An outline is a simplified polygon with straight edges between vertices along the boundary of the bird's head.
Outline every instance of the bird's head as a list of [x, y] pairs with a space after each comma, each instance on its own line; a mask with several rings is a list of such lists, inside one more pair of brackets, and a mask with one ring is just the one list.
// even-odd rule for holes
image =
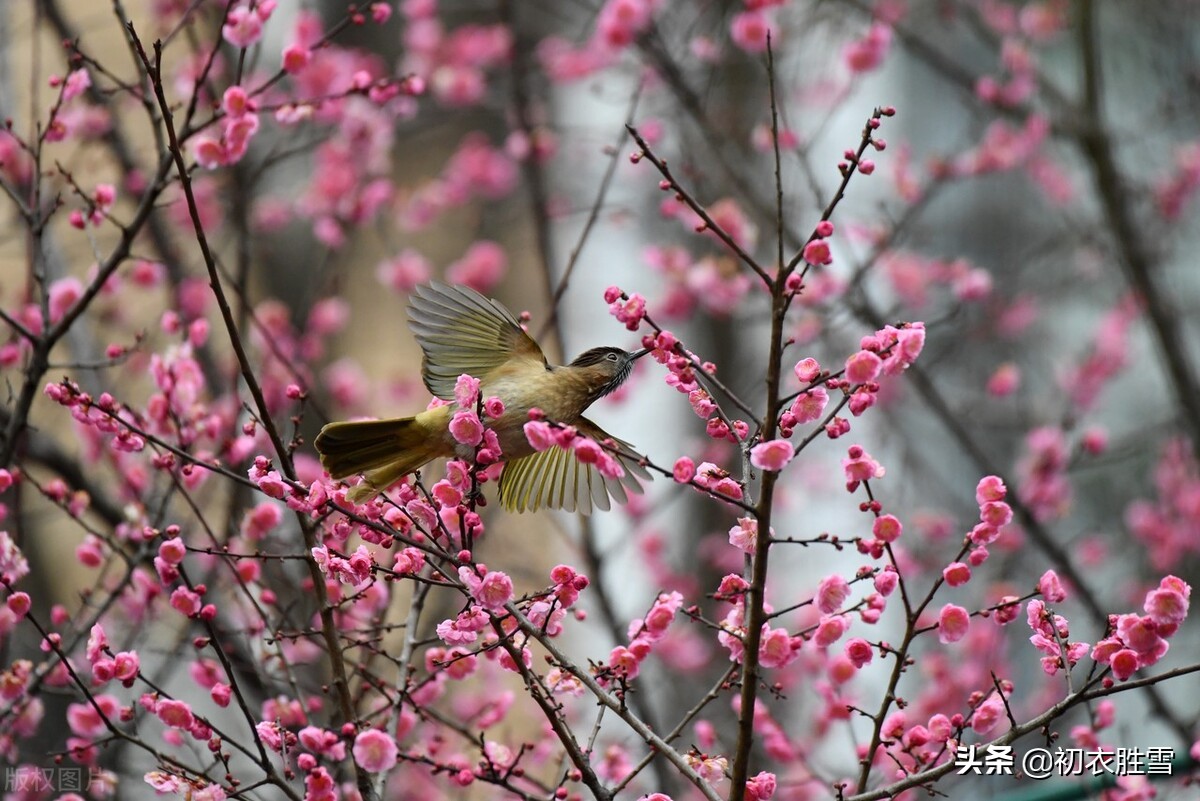
[[615, 391], [630, 375], [634, 361], [649, 352], [649, 348], [631, 352], [614, 347], [598, 347], [586, 350], [567, 366], [574, 369], [587, 380], [591, 401]]

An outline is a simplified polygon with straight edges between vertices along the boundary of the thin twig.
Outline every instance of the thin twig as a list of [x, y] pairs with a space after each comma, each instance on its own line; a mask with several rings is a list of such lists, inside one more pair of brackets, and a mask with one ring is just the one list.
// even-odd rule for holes
[[670, 170], [666, 161], [657, 156], [636, 128], [631, 125], [626, 125], [626, 129], [637, 144], [640, 150], [638, 156], [651, 162], [664, 178], [666, 189], [675, 193], [703, 222], [703, 230], [710, 230], [750, 269], [757, 275], [766, 287], [770, 287], [772, 280], [770, 276], [751, 255], [746, 252], [708, 213], [706, 209], [679, 183]]

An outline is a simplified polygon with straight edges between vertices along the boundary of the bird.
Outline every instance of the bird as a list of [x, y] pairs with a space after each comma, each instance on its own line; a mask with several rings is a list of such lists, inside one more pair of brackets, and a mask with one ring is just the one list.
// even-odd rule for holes
[[[483, 423], [496, 433], [505, 463], [498, 492], [503, 508], [520, 513], [546, 508], [589, 514], [594, 509], [609, 510], [610, 498], [624, 504], [630, 492], [642, 493], [641, 480], [652, 478], [631, 445], [609, 434], [582, 415], [595, 401], [613, 392], [629, 377], [635, 361], [651, 349], [628, 351], [611, 346], [588, 349], [568, 364], [552, 367], [535, 341], [505, 306], [467, 287], [434, 282], [415, 287], [409, 304], [409, 326], [423, 352], [421, 376], [431, 394], [445, 401], [454, 401], [456, 380], [465, 373], [479, 380], [481, 398], [500, 398], [505, 412]], [[437, 458], [472, 458], [474, 449], [457, 443], [448, 427], [457, 408], [454, 403], [433, 407], [411, 417], [335, 422], [325, 425], [313, 443], [324, 467], [335, 481], [363, 473], [364, 480], [349, 490], [348, 501], [364, 503]], [[570, 450], [554, 445], [543, 451], [534, 450], [523, 430], [534, 408], [540, 409], [546, 420], [575, 427], [578, 433], [608, 446], [625, 471], [619, 479], [603, 475], [595, 465], [580, 462]]]

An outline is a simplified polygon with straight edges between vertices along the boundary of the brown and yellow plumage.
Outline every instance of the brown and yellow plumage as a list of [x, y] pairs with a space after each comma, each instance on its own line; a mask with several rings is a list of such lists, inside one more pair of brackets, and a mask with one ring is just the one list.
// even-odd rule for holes
[[[485, 424], [496, 432], [506, 463], [500, 482], [500, 501], [504, 507], [518, 512], [552, 508], [588, 513], [594, 508], [608, 510], [611, 498], [623, 503], [631, 492], [642, 492], [638, 478], [651, 478], [628, 443], [613, 438], [582, 415], [591, 403], [616, 389], [629, 375], [634, 360], [646, 351], [632, 353], [609, 347], [593, 348], [565, 366], [550, 366], [539, 347], [504, 306], [467, 288], [436, 283], [416, 289], [410, 305], [410, 326], [423, 350], [422, 377], [431, 394], [452, 401], [457, 378], [466, 373], [480, 380], [482, 396], [500, 398], [506, 409], [502, 416]], [[336, 422], [325, 426], [315, 441], [322, 463], [335, 480], [362, 473], [365, 480], [351, 491], [351, 499], [361, 503], [434, 459], [466, 455], [448, 430], [454, 407], [445, 405], [410, 417], [371, 421]], [[540, 408], [548, 419], [575, 426], [580, 433], [598, 441], [614, 440], [625, 475], [619, 479], [604, 477], [595, 466], [579, 462], [571, 452], [555, 446], [537, 453], [526, 439], [523, 428], [531, 408]]]

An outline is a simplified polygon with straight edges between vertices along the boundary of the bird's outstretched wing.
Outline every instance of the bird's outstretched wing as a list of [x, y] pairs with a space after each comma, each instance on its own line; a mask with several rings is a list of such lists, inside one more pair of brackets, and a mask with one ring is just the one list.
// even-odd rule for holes
[[511, 511], [522, 512], [548, 508], [588, 514], [594, 509], [607, 511], [611, 506], [610, 498], [620, 503], [627, 502], [629, 492], [640, 494], [644, 492], [638, 479], [650, 481], [652, 476], [640, 463], [640, 458], [628, 443], [614, 438], [586, 418], [580, 418], [576, 425], [579, 432], [597, 441], [613, 439], [621, 451], [616, 457], [626, 472], [620, 479], [606, 477], [593, 465], [581, 463], [571, 451], [555, 446], [540, 452], [508, 462], [500, 479], [500, 499], [502, 506]]
[[424, 353], [422, 372], [425, 384], [432, 394], [445, 400], [453, 400], [456, 380], [464, 373], [483, 380], [494, 370], [514, 360], [529, 360], [545, 366], [545, 358], [539, 346], [520, 326], [515, 317], [501, 304], [465, 287], [435, 283], [416, 287], [409, 308], [410, 326]]

